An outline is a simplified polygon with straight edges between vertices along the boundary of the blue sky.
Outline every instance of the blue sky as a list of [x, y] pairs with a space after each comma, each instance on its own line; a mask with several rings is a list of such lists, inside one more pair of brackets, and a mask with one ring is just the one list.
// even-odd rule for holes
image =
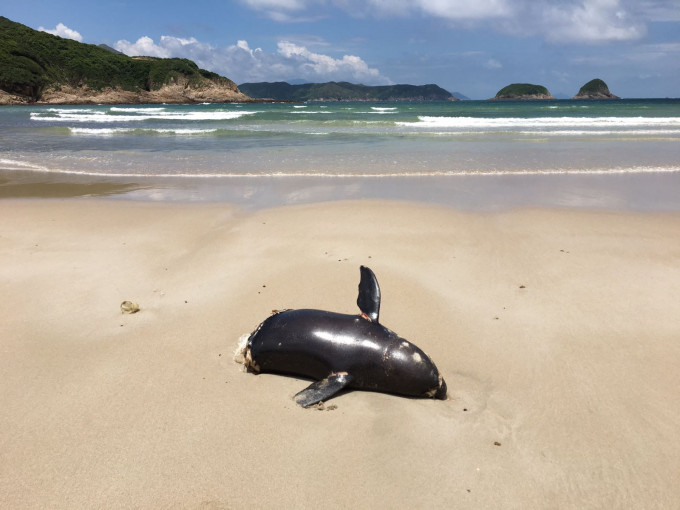
[[452, 92], [460, 92], [474, 99], [486, 99], [511, 82], [526, 82], [544, 85], [555, 95], [573, 96], [584, 83], [597, 76], [607, 82], [612, 92], [623, 97], [680, 97], [680, 0], [240, 0], [216, 2], [203, 0], [141, 0], [35, 1], [6, 3], [0, 14], [36, 29], [42, 29], [89, 43], [106, 43], [128, 54], [191, 58], [204, 68], [223, 74], [237, 82], [301, 80], [315, 82], [342, 80], [371, 85], [397, 83], [425, 84], [433, 82]]

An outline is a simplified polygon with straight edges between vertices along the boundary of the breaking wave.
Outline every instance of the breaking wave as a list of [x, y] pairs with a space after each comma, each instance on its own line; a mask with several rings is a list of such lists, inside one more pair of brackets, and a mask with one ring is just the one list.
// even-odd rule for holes
[[238, 119], [245, 116], [254, 115], [263, 112], [257, 111], [204, 111], [196, 110], [178, 111], [167, 111], [161, 108], [153, 109], [146, 109], [118, 108], [114, 107], [108, 111], [89, 110], [84, 112], [79, 110], [53, 109], [43, 112], [31, 112], [30, 119], [37, 121], [60, 122], [97, 123], [140, 122], [150, 120], [196, 121], [218, 121]]
[[571, 127], [578, 128], [606, 128], [623, 127], [630, 128], [652, 126], [667, 126], [680, 127], [680, 117], [542, 117], [520, 118], [515, 117], [501, 118], [419, 116], [416, 122], [395, 122], [397, 126], [416, 128], [430, 128], [441, 129], [445, 128], [462, 129], [499, 129], [530, 128], [547, 129]]

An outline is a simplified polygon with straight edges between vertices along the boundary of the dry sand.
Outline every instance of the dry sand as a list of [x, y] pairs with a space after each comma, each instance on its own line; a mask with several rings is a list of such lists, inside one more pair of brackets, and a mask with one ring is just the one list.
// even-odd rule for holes
[[[564, 210], [525, 210], [488, 214], [469, 214], [438, 207], [378, 201], [325, 203], [248, 212], [226, 205], [159, 204], [75, 199], [71, 200], [0, 200], [0, 323], [0, 507], [5, 508], [399, 508], [671, 508], [680, 502], [680, 391], [680, 215], [587, 212]], [[334, 410], [299, 409], [290, 398], [309, 383], [292, 377], [245, 374], [231, 357], [240, 335], [249, 332], [275, 308], [316, 307], [354, 314], [360, 263], [373, 267], [382, 288], [381, 322], [429, 352], [448, 382], [449, 401], [419, 400], [366, 392], [349, 392], [333, 400]], [[140, 303], [140, 313], [123, 316], [118, 307], [126, 298]]]

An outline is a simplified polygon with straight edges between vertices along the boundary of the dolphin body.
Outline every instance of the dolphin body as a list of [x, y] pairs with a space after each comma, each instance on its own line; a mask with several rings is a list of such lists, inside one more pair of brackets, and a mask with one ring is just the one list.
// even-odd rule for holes
[[262, 322], [249, 337], [242, 353], [245, 366], [251, 371], [297, 375], [317, 380], [293, 397], [298, 404], [305, 407], [327, 400], [345, 388], [392, 393], [414, 397], [432, 397], [446, 400], [447, 385], [433, 362], [422, 350], [379, 323], [380, 291], [376, 277], [369, 268], [362, 266], [357, 303], [362, 314], [352, 315], [309, 309], [279, 311]]

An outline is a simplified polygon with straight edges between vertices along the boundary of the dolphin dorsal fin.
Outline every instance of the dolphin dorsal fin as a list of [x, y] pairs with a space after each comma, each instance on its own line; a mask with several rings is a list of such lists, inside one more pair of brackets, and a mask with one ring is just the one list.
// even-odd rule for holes
[[362, 313], [366, 315], [373, 322], [379, 322], [380, 300], [381, 302], [380, 289], [377, 280], [372, 270], [362, 265], [360, 268], [361, 273], [361, 277], [358, 289], [358, 293], [357, 304]]

